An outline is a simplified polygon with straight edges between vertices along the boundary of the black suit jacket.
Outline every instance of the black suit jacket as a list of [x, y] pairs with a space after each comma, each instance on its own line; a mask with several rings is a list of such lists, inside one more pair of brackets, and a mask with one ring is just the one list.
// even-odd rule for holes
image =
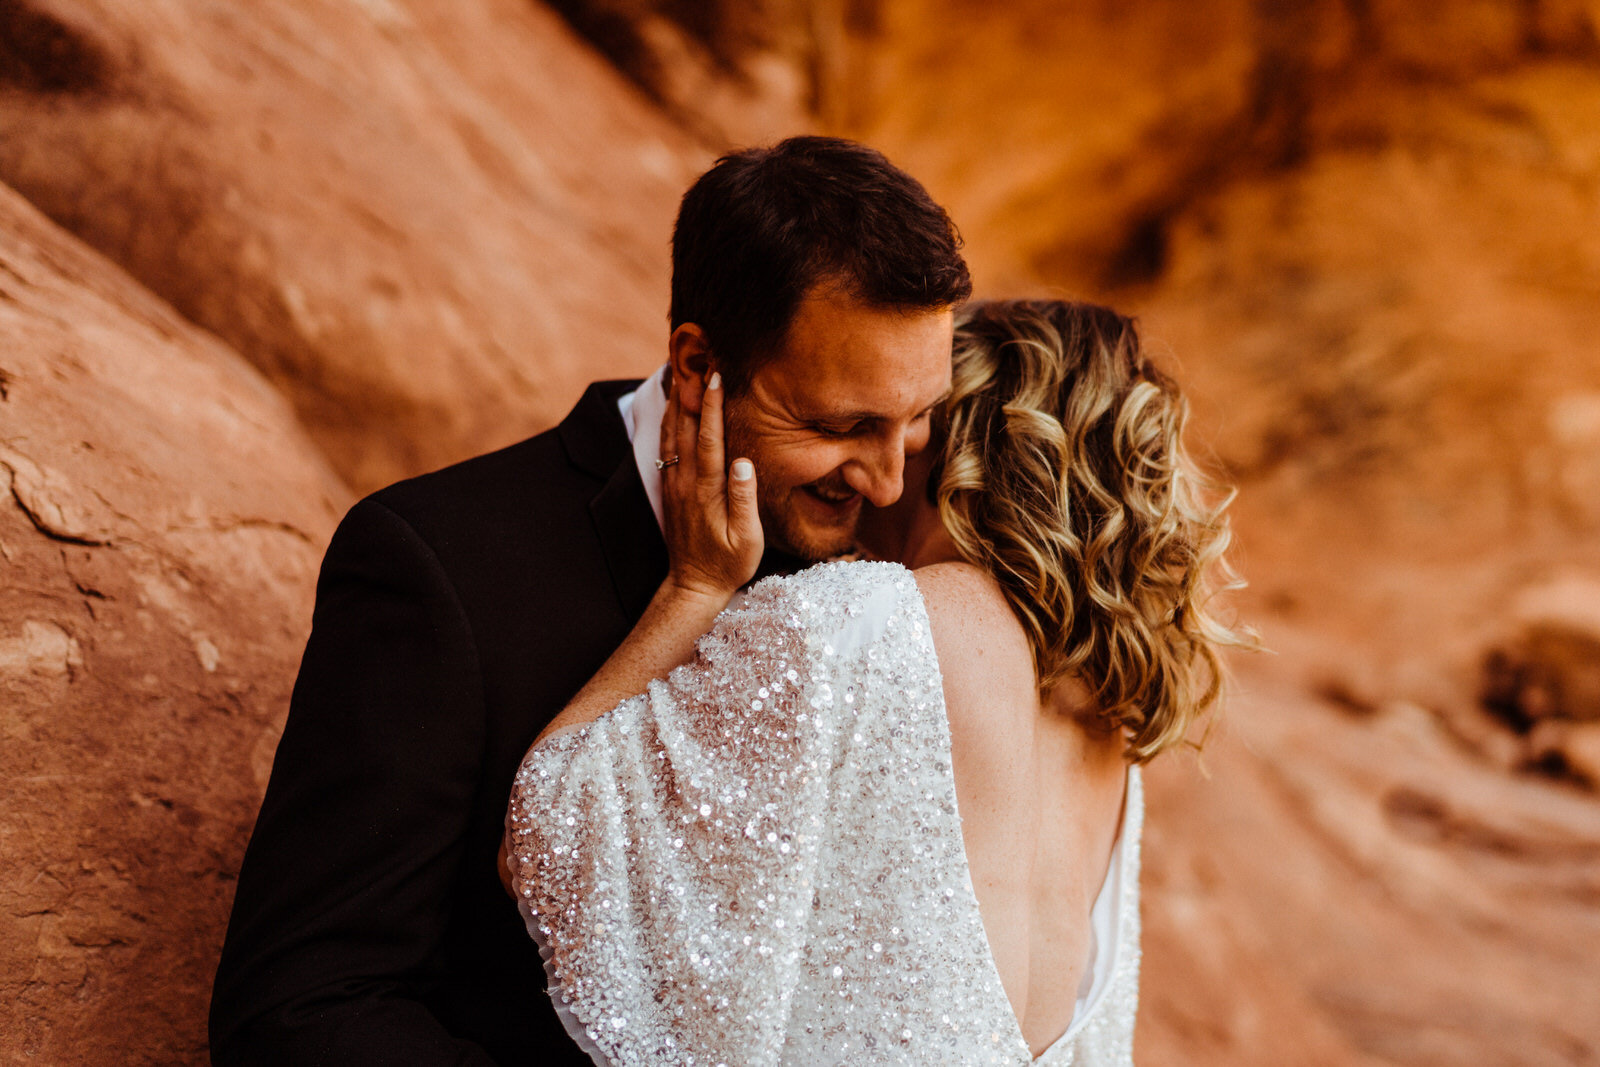
[[564, 1033], [549, 1003], [538, 953], [498, 880], [495, 860], [513, 774], [530, 742], [623, 639], [666, 574], [666, 552], [615, 403], [635, 382], [593, 384], [559, 427], [501, 451], [389, 487], [355, 505], [335, 532], [320, 575], [312, 630], [262, 808], [245, 857], [214, 991], [209, 1027], [214, 1064], [512, 1065], [589, 1063]]

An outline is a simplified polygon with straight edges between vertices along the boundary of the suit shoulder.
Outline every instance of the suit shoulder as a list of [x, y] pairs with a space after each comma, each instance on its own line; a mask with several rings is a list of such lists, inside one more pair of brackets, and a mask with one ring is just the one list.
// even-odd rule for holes
[[537, 485], [558, 476], [561, 468], [569, 466], [555, 430], [551, 429], [506, 447], [452, 464], [443, 468], [394, 483], [371, 494], [368, 499], [384, 506], [407, 520], [423, 519], [434, 513], [454, 513], [480, 502], [509, 494], [519, 496], [537, 490]]
[[596, 488], [632, 451], [616, 401], [637, 382], [609, 381], [592, 383], [569, 414], [557, 426], [513, 444], [386, 487], [371, 497], [419, 528], [447, 525], [455, 518], [475, 524], [504, 514], [523, 515], [557, 509], [580, 497], [585, 504]]

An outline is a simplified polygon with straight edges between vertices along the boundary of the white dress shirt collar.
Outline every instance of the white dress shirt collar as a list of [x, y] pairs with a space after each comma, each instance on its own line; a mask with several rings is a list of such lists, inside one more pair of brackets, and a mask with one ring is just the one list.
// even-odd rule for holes
[[633, 448], [633, 452], [642, 482], [658, 525], [664, 527], [664, 517], [661, 472], [655, 467], [660, 455], [660, 432], [667, 405], [666, 386], [669, 365], [663, 365], [634, 391], [619, 397], [618, 406]]

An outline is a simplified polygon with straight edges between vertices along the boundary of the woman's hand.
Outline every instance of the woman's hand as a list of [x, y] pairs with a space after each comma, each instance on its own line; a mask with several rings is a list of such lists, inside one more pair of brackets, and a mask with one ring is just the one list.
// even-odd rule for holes
[[705, 387], [699, 419], [682, 411], [676, 387], [667, 404], [660, 441], [661, 460], [678, 459], [662, 468], [664, 523], [670, 563], [668, 576], [625, 639], [590, 680], [542, 731], [534, 743], [563, 728], [587, 724], [693, 657], [696, 640], [708, 630], [734, 593], [754, 576], [763, 551], [763, 536], [758, 517], [754, 468], [748, 459], [735, 459], [731, 472], [725, 471], [723, 437], [723, 388], [715, 373]]
[[679, 461], [663, 469], [664, 524], [670, 564], [663, 591], [713, 602], [718, 610], [755, 575], [765, 544], [758, 515], [755, 470], [748, 458], [736, 458], [730, 466], [725, 464], [723, 411], [724, 395], [720, 374], [713, 372], [704, 389], [699, 418], [683, 410], [675, 384], [663, 419], [660, 452], [663, 461], [675, 456]]

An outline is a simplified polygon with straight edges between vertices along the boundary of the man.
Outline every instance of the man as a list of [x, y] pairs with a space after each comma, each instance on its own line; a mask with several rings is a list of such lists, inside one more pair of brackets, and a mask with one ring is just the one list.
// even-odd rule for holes
[[547, 999], [539, 956], [500, 885], [496, 858], [512, 776], [529, 743], [619, 644], [666, 574], [661, 512], [659, 434], [669, 379], [685, 409], [694, 413], [712, 372], [726, 381], [727, 454], [754, 461], [768, 554], [763, 571], [789, 570], [850, 548], [863, 503], [884, 507], [900, 495], [905, 456], [926, 444], [930, 410], [950, 385], [951, 310], [972, 288], [953, 226], [921, 186], [869, 148], [836, 139], [798, 138], [723, 158], [685, 194], [674, 233], [669, 364], [645, 383], [595, 383], [559, 427], [504, 450], [390, 487], [355, 505], [334, 536], [320, 576], [313, 627], [261, 813], [244, 862], [211, 1006], [212, 1061], [219, 1064], [586, 1064]]

